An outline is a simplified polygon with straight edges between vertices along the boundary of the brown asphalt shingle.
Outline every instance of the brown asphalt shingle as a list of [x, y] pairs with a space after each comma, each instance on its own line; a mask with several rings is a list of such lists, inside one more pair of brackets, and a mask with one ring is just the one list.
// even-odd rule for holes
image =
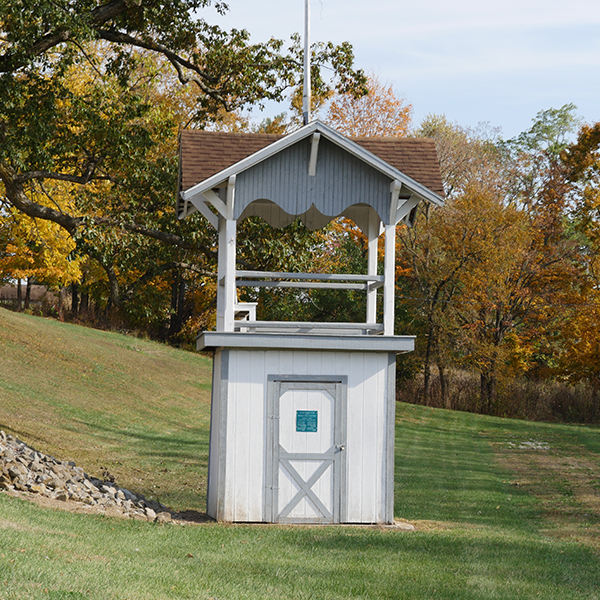
[[[183, 130], [181, 134], [180, 147], [181, 190], [185, 190], [219, 172], [284, 137], [283, 135], [265, 134], [212, 132], [197, 130]], [[434, 141], [426, 138], [351, 138], [357, 143], [405, 174], [427, 187], [432, 191], [443, 197], [444, 193]]]
[[436, 149], [434, 140], [425, 138], [351, 138], [357, 143], [406, 175], [417, 181], [442, 197], [445, 197]]

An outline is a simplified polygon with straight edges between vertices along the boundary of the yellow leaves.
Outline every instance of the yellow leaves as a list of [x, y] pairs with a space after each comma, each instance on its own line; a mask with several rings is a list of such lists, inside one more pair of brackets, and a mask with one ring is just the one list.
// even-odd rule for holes
[[534, 231], [526, 214], [504, 201], [502, 195], [482, 182], [465, 185], [464, 190], [449, 200], [445, 208], [431, 212], [429, 218], [418, 221], [413, 231], [398, 231], [405, 263], [414, 269], [406, 275], [417, 282], [420, 295], [427, 299], [422, 309], [435, 327], [434, 333], [455, 352], [457, 359], [483, 372], [493, 369], [496, 373], [510, 359], [511, 366], [518, 369], [525, 367], [531, 357], [522, 347], [515, 330], [520, 321], [522, 304], [531, 297], [528, 278], [524, 275], [532, 260], [531, 250]]
[[600, 122], [591, 126], [584, 124], [579, 131], [577, 142], [571, 146], [561, 154], [561, 158], [570, 169], [570, 179], [575, 180], [585, 175], [586, 171], [599, 162], [600, 158]]
[[2, 238], [5, 242], [0, 250], [0, 277], [21, 278], [31, 277], [53, 286], [67, 285], [80, 279], [81, 275], [81, 263], [80, 259], [69, 257], [76, 246], [70, 236], [59, 226], [49, 221], [36, 220], [15, 211], [3, 223], [3, 233]]
[[[210, 127], [210, 131], [220, 131], [234, 133], [248, 131], [250, 124], [249, 118], [243, 115], [238, 111], [227, 111], [224, 107], [220, 107], [214, 117], [214, 121]], [[280, 133], [278, 132], [268, 131], [267, 133]]]

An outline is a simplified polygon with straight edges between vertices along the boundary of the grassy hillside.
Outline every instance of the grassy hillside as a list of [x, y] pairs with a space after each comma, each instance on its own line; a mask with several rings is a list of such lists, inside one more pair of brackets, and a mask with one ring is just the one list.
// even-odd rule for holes
[[107, 471], [124, 487], [135, 489], [174, 508], [203, 510], [205, 506], [208, 451], [211, 361], [206, 357], [123, 335], [108, 333], [0, 309], [0, 428], [19, 437], [40, 451], [64, 460], [74, 460], [87, 471], [98, 476]]
[[[183, 527], [52, 511], [0, 492], [0, 599], [39, 599], [155, 600], [160, 599], [387, 599], [526, 600], [543, 597], [553, 600], [599, 600], [600, 596], [600, 434], [598, 428], [513, 421], [399, 403], [396, 432], [396, 515], [413, 523], [417, 531], [405, 532], [381, 528], [245, 526], [210, 523]], [[210, 359], [121, 335], [99, 332], [0, 310], [0, 428], [61, 459], [72, 458], [90, 472], [111, 471], [124, 486], [156, 496], [174, 508], [204, 510], [208, 436]]]

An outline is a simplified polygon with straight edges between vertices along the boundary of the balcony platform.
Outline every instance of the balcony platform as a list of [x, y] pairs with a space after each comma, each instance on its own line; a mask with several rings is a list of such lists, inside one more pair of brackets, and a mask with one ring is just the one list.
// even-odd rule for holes
[[291, 333], [217, 332], [202, 332], [197, 339], [197, 350], [224, 348], [270, 349], [283, 350], [308, 349], [323, 351], [348, 351], [405, 353], [414, 351], [415, 336], [351, 335], [346, 335]]

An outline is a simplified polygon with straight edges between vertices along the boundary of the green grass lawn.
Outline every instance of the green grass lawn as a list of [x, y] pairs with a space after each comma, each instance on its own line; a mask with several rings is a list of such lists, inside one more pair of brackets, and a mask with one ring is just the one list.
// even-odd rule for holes
[[100, 476], [107, 471], [124, 487], [135, 489], [174, 508], [203, 510], [205, 506], [208, 456], [211, 359], [139, 339], [15, 313], [0, 309], [0, 428], [19, 437], [41, 451], [65, 460], [74, 460], [92, 474]]
[[[323, 599], [455, 599], [459, 600], [600, 599], [600, 558], [598, 496], [600, 489], [600, 431], [596, 428], [521, 422], [398, 404], [396, 434], [396, 516], [415, 524], [415, 532], [359, 527], [285, 527], [265, 525], [163, 525], [50, 510], [0, 492], [0, 598], [13, 599]], [[90, 473], [108, 469], [129, 489], [158, 495], [162, 501], [177, 509], [204, 510], [207, 460], [210, 364], [207, 358], [132, 338], [0, 311], [0, 428], [15, 434], [38, 449], [61, 458], [73, 458]]]

